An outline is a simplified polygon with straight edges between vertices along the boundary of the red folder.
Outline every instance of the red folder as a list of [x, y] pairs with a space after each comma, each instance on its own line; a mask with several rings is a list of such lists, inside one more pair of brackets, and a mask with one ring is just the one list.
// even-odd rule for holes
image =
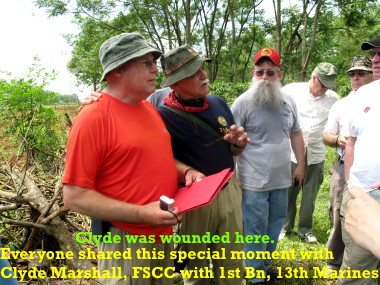
[[184, 212], [195, 209], [202, 206], [209, 204], [215, 197], [229, 179], [233, 174], [233, 172], [228, 172], [231, 170], [228, 168], [216, 174], [208, 176], [199, 181], [193, 182], [190, 186], [181, 188], [177, 191], [174, 197], [174, 206], [179, 208], [179, 212]]

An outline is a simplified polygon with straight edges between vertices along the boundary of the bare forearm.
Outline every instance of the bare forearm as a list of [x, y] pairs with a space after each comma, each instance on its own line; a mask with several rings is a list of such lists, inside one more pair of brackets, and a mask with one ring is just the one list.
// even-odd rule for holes
[[297, 161], [297, 165], [303, 167], [304, 169], [305, 165], [305, 154], [303, 137], [302, 135], [302, 131], [298, 131], [296, 132], [292, 132], [290, 136], [291, 146]]
[[[160, 209], [158, 201], [143, 205], [139, 205], [128, 203], [107, 197], [96, 191], [69, 184], [64, 184], [64, 203], [67, 208], [94, 218], [106, 221], [115, 221], [131, 223], [143, 223], [158, 226], [167, 226], [177, 224], [177, 220], [173, 214]], [[172, 212], [175, 213], [179, 219], [181, 218], [177, 208]]]
[[339, 135], [331, 133], [324, 133], [323, 136], [323, 141], [325, 145], [332, 147], [336, 147], [337, 140]]
[[338, 148], [345, 149], [347, 142], [349, 138], [348, 136], [340, 135], [341, 134], [328, 133], [324, 133], [323, 136], [323, 141], [325, 145], [332, 147]]
[[137, 222], [138, 209], [138, 205], [131, 204], [127, 203], [107, 197], [96, 191], [89, 189], [83, 190], [79, 187], [74, 185], [64, 185], [64, 201], [65, 207], [88, 216], [102, 220], [109, 221], [132, 222]]
[[345, 162], [344, 167], [345, 179], [346, 181], [349, 180], [350, 172], [350, 170], [353, 164], [354, 160], [354, 149], [356, 141], [356, 138], [350, 137], [347, 143], [345, 150]]
[[176, 169], [177, 169], [178, 181], [182, 183], [185, 181], [184, 175], [186, 171], [186, 170], [190, 168], [189, 166], [175, 159]]
[[300, 185], [302, 185], [304, 179], [305, 167], [304, 143], [302, 134], [302, 130], [297, 132], [292, 132], [290, 136], [291, 145], [297, 161], [297, 166], [293, 172], [292, 179], [298, 179], [299, 186]]

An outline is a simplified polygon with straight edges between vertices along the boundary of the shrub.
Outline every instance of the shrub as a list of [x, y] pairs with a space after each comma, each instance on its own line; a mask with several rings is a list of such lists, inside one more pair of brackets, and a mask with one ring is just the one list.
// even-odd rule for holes
[[25, 78], [16, 78], [0, 81], [0, 109], [1, 119], [5, 128], [5, 135], [10, 135], [13, 143], [17, 146], [21, 146], [21, 151], [26, 153], [28, 159], [33, 159], [42, 164], [51, 164], [56, 158], [58, 153], [64, 150], [65, 143], [63, 135], [59, 132], [57, 127], [59, 121], [58, 116], [51, 107], [42, 104], [53, 100], [58, 94], [44, 91], [44, 87], [55, 77], [55, 74], [49, 74], [35, 62]]
[[230, 107], [236, 98], [247, 90], [250, 84], [249, 82], [245, 83], [235, 83], [219, 81], [215, 81], [214, 83], [210, 84], [210, 94], [214, 94], [218, 95], [224, 99], [227, 103]]

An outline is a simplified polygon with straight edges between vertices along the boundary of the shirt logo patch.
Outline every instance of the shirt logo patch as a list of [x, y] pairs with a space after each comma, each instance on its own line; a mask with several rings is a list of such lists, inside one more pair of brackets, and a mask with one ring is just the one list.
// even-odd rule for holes
[[217, 119], [219, 124], [222, 126], [225, 126], [223, 127], [227, 126], [227, 122], [225, 118], [221, 116], [220, 115]]
[[365, 114], [366, 113], [370, 110], [370, 107], [368, 105], [364, 110]]

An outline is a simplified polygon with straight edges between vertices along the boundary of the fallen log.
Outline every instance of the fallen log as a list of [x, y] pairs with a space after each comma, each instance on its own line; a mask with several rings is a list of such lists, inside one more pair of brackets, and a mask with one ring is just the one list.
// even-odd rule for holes
[[[69, 251], [74, 253], [74, 258], [66, 260], [67, 265], [74, 270], [89, 270], [95, 265], [89, 260], [78, 258], [78, 253], [83, 249], [76, 241], [74, 235], [69, 231], [68, 226], [61, 217], [69, 211], [63, 207], [59, 207], [58, 202], [58, 197], [63, 194], [61, 191], [57, 190], [54, 196], [51, 200], [48, 200], [31, 177], [29, 173], [25, 172], [21, 173], [13, 168], [12, 175], [13, 182], [14, 181], [22, 182], [22, 186], [25, 187], [24, 191], [19, 191], [23, 194], [18, 195], [14, 193], [4, 191], [0, 191], [0, 196], [9, 201], [15, 203], [26, 203], [32, 207], [40, 213], [37, 221], [33, 222], [18, 221], [9, 219], [1, 223], [16, 224], [23, 227], [31, 227], [33, 228], [26, 244], [22, 250], [27, 251], [32, 248], [38, 231], [43, 231], [52, 236], [57, 240], [62, 251]], [[61, 189], [60, 181], [55, 189]], [[21, 188], [15, 187], [16, 190]]]

